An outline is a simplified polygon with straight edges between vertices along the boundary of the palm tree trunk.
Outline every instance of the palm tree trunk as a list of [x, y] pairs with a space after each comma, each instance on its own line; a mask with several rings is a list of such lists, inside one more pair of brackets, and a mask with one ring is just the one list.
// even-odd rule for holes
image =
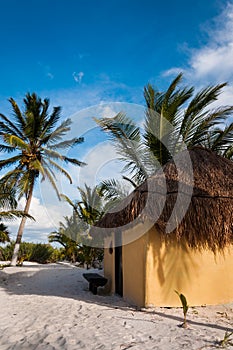
[[[11, 266], [16, 266], [18, 259], [20, 245], [24, 229], [26, 223], [27, 217], [22, 217], [20, 225], [18, 231], [16, 241], [14, 248], [14, 250], [11, 262]], [[27, 214], [29, 213], [30, 204], [31, 204], [32, 197], [34, 185], [34, 179], [31, 184], [29, 192], [27, 197], [26, 204], [24, 209], [24, 213]]]

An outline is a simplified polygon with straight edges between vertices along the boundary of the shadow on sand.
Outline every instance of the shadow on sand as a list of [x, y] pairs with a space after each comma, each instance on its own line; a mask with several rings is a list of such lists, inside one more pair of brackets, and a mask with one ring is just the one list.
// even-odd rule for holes
[[[16, 268], [8, 267], [1, 271], [0, 272], [0, 287], [7, 293], [11, 295], [28, 295], [49, 296], [67, 298], [108, 307], [111, 309], [120, 309], [122, 310], [136, 312], [139, 318], [135, 317], [134, 320], [139, 320], [142, 313], [146, 313], [152, 316], [150, 320], [140, 319], [146, 322], [154, 322], [153, 317], [155, 315], [165, 319], [171, 319], [177, 321], [180, 325], [184, 319], [167, 313], [169, 309], [167, 309], [165, 313], [155, 310], [151, 311], [144, 309], [138, 309], [138, 308], [128, 304], [120, 297], [116, 295], [101, 295], [101, 288], [99, 291], [99, 295], [93, 295], [89, 290], [87, 281], [83, 278], [82, 274], [87, 271], [87, 270], [68, 265], [58, 264], [49, 264], [47, 265], [27, 265], [24, 267], [18, 267]], [[188, 320], [188, 324], [192, 325], [233, 332], [233, 328], [226, 327], [212, 323]], [[123, 319], [127, 319], [127, 314], [126, 317], [122, 317]]]

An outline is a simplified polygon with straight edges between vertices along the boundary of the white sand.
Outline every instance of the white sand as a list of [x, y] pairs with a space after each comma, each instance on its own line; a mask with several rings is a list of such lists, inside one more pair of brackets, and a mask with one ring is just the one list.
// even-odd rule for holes
[[[178, 327], [182, 322], [182, 308], [169, 309], [163, 308], [158, 308], [147, 310], [138, 310], [126, 304], [120, 297], [114, 296], [94, 295], [88, 291], [88, 282], [81, 276], [85, 270], [68, 265], [55, 264], [45, 265], [28, 264], [22, 267], [9, 267], [0, 271], [0, 350], [10, 349], [15, 350], [51, 350], [104, 349], [109, 350], [114, 349], [118, 350], [130, 349], [134, 350], [153, 349], [186, 349], [219, 349], [217, 341], [224, 337], [225, 331], [233, 331], [233, 303], [227, 305], [192, 308], [188, 311], [189, 328], [185, 329]], [[227, 349], [233, 349], [230, 345]]]

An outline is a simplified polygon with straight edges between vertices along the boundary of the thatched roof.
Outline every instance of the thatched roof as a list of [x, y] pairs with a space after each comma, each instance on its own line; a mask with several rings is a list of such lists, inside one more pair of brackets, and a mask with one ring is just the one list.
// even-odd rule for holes
[[157, 229], [164, 234], [164, 237], [169, 238], [172, 232], [179, 239], [183, 236], [191, 247], [208, 247], [215, 251], [216, 248], [220, 249], [233, 242], [233, 162], [215, 154], [214, 152], [198, 147], [196, 147], [188, 151], [179, 154], [175, 162], [170, 162], [165, 165], [162, 170], [157, 173], [140, 186], [117, 207], [114, 212], [109, 212], [97, 223], [96, 227], [91, 229], [91, 235], [96, 236], [101, 230], [101, 228], [105, 228], [105, 232], [113, 231], [120, 227], [123, 230], [130, 225], [134, 225], [135, 221], [148, 219], [153, 222]]

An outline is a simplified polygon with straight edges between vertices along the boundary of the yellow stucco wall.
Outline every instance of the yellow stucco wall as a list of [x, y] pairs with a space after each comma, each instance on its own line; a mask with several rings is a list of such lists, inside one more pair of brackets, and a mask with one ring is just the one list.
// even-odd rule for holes
[[[208, 304], [219, 304], [233, 301], [233, 246], [231, 246], [222, 253], [214, 254], [210, 251], [196, 251], [190, 249], [184, 244], [177, 243], [175, 239], [165, 244], [157, 231], [153, 228], [146, 233], [140, 236], [135, 235], [134, 240], [134, 230], [124, 232], [122, 236], [123, 286], [123, 297], [133, 305], [142, 306], [181, 306], [180, 301], [174, 290], [177, 290], [185, 295], [190, 306], [194, 306]], [[104, 267], [105, 275], [109, 280], [108, 287], [111, 292], [115, 292], [115, 262], [114, 249], [112, 254], [109, 254], [109, 250], [105, 248]]]
[[233, 301], [233, 246], [225, 250], [224, 253], [214, 255], [211, 251], [193, 251], [184, 244], [179, 244], [174, 240], [167, 244], [162, 241], [160, 236], [153, 228], [149, 231], [146, 270], [146, 283], [145, 306], [180, 306], [180, 300], [173, 290], [177, 290], [185, 295], [188, 301], [189, 305], [217, 304], [231, 302]]
[[145, 296], [146, 274], [146, 269], [147, 237], [149, 235], [144, 235], [134, 240], [132, 236], [132, 242], [129, 235], [133, 232], [124, 231], [122, 238], [123, 245], [122, 250], [123, 274], [123, 295], [124, 299], [134, 305], [140, 306], [144, 306], [145, 302]]

